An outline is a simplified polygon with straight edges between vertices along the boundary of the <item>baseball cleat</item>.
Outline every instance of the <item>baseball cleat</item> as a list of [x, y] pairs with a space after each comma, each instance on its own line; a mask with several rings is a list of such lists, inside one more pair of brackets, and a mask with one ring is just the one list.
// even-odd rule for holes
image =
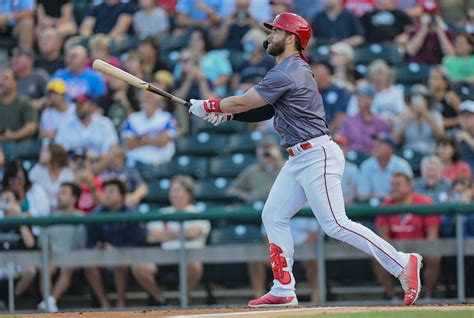
[[404, 301], [406, 305], [413, 305], [416, 301], [419, 295], [421, 288], [420, 276], [420, 272], [422, 265], [422, 261], [423, 257], [420, 254], [412, 253], [406, 266], [399, 277], [402, 287], [404, 291]]
[[285, 297], [281, 297], [273, 296], [272, 294], [268, 293], [264, 295], [257, 299], [252, 300], [248, 303], [248, 307], [254, 308], [263, 307], [287, 307], [292, 306], [290, 307], [298, 306], [298, 301], [296, 297], [297, 296]]

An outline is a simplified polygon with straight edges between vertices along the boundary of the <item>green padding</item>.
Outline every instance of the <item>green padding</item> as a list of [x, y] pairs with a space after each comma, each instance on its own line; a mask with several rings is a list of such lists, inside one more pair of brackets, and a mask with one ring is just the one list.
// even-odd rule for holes
[[[217, 220], [253, 220], [258, 221], [261, 217], [261, 211], [250, 208], [230, 209], [222, 208], [215, 208], [202, 213], [186, 213], [162, 214], [158, 211], [154, 211], [144, 214], [139, 213], [133, 214], [127, 214], [119, 212], [98, 215], [76, 216], [61, 216], [39, 217], [35, 218], [29, 217], [11, 217], [0, 220], [0, 227], [25, 225], [35, 225], [46, 226], [56, 224], [77, 224], [100, 223], [123, 222], [134, 222], [160, 220], [165, 221], [183, 221], [200, 219]], [[474, 204], [458, 204], [446, 203], [435, 205], [409, 205], [385, 207], [371, 207], [367, 205], [353, 205], [347, 208], [348, 217], [357, 218], [372, 217], [377, 215], [386, 214], [411, 213], [418, 214], [470, 214], [474, 212]], [[313, 214], [310, 209], [302, 209], [297, 216], [312, 216]]]

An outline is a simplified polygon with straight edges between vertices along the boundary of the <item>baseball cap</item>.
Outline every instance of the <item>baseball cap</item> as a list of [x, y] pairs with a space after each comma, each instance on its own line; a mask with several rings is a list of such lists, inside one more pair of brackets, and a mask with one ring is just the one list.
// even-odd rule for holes
[[349, 146], [349, 140], [344, 136], [339, 134], [334, 136], [333, 135], [333, 140], [337, 143], [344, 146]]
[[76, 104], [82, 104], [88, 101], [94, 103], [96, 103], [96, 98], [88, 94], [84, 94], [80, 95], [73, 99]]
[[159, 70], [161, 71], [157, 71], [154, 75], [154, 80], [158, 82], [162, 83], [172, 88], [173, 87], [175, 82], [172, 74], [168, 71], [164, 70]]
[[460, 105], [460, 108], [461, 112], [467, 112], [474, 113], [474, 101], [469, 100], [465, 100], [467, 101], [463, 101]]
[[375, 140], [382, 142], [383, 142], [389, 145], [393, 148], [396, 148], [396, 146], [395, 142], [390, 134], [386, 133], [379, 133], [372, 136], [372, 139]]
[[422, 95], [426, 97], [431, 97], [431, 95], [428, 89], [425, 85], [421, 84], [416, 84], [411, 87], [410, 92], [411, 95]]
[[15, 47], [12, 52], [13, 56], [26, 56], [32, 59], [34, 58], [34, 54], [33, 51], [19, 47]]
[[294, 5], [294, 1], [292, 0], [272, 0], [268, 2], [270, 3], [268, 4], [273, 5], [280, 5], [278, 4], [289, 6], [287, 7], [292, 8]]
[[47, 85], [47, 91], [52, 91], [59, 94], [65, 94], [66, 90], [66, 84], [63, 80], [59, 78], [55, 78], [55, 79], [50, 80]]
[[424, 0], [422, 1], [421, 2], [421, 6], [424, 13], [431, 14], [438, 14], [439, 12], [439, 7], [435, 0]]
[[339, 42], [334, 44], [330, 47], [330, 51], [334, 52], [332, 53], [340, 54], [346, 56], [349, 60], [353, 60], [354, 58], [354, 51], [352, 47], [349, 44], [341, 42]]
[[375, 97], [375, 91], [372, 87], [371, 85], [363, 85], [356, 88], [355, 93], [357, 95], [365, 96], [373, 98]]

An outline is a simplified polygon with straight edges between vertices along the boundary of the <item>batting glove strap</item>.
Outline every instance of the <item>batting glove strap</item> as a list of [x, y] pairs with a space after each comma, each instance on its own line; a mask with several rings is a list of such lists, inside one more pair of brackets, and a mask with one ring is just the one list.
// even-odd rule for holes
[[209, 113], [213, 112], [216, 113], [222, 113], [220, 106], [221, 99], [208, 99], [210, 100], [205, 100], [203, 104], [205, 111]]

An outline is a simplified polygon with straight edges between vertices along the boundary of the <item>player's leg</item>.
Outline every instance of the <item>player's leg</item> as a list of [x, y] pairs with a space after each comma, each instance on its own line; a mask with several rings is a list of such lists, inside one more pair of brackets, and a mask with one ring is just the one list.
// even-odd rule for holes
[[338, 145], [330, 141], [308, 153], [302, 153], [306, 156], [310, 155], [314, 158], [311, 165], [303, 155], [302, 160], [307, 167], [304, 171], [297, 176], [298, 180], [303, 186], [310, 205], [324, 231], [331, 237], [347, 243], [374, 257], [386, 270], [396, 277], [399, 277], [406, 292], [405, 303], [413, 303], [418, 296], [420, 288], [419, 277], [419, 271], [421, 264], [421, 257], [417, 253], [412, 255], [397, 251], [392, 245], [361, 224], [352, 221], [346, 216], [341, 185], [341, 181], [345, 163], [343, 154]]
[[289, 170], [288, 164], [285, 164], [272, 187], [262, 213], [262, 221], [265, 228], [270, 246], [270, 259], [274, 278], [272, 287], [270, 292], [258, 299], [249, 302], [249, 306], [255, 307], [260, 306], [279, 306], [296, 305], [297, 303], [295, 292], [295, 281], [292, 271], [294, 247], [289, 222], [296, 212], [302, 208], [306, 202], [306, 198], [303, 189], [296, 181]]

